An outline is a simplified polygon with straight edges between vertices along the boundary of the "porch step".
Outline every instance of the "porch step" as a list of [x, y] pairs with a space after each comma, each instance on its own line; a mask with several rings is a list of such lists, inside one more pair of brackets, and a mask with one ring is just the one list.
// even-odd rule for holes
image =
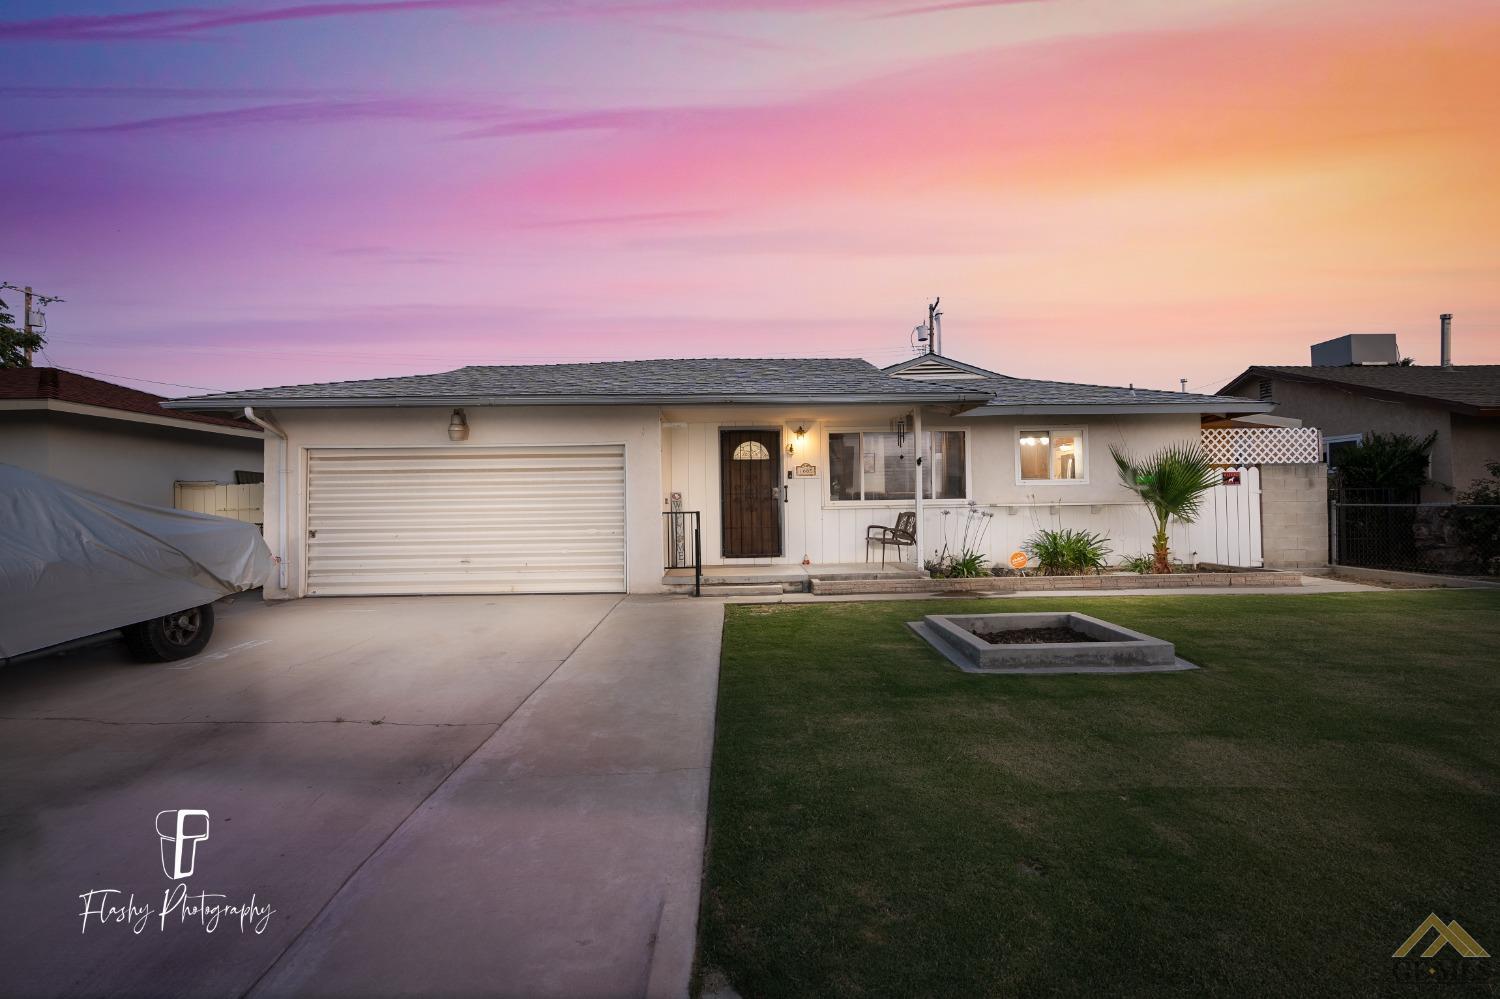
[[[805, 592], [805, 584], [780, 583], [776, 582], [744, 583], [725, 583], [709, 577], [703, 577], [701, 591], [703, 596], [725, 596], [776, 595], [786, 592]], [[664, 580], [666, 592], [692, 595], [693, 586], [690, 580], [685, 583], [680, 579], [670, 577]]]
[[732, 583], [728, 584], [715, 582], [711, 585], [706, 578], [701, 592], [705, 596], [748, 596], [779, 595], [786, 591], [781, 583]]

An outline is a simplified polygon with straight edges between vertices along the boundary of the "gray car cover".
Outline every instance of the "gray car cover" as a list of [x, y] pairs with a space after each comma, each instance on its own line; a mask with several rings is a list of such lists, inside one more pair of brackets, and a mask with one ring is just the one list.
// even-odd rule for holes
[[210, 515], [142, 505], [79, 489], [57, 480], [10, 465], [0, 463], [0, 659], [213, 602], [220, 597], [264, 585], [272, 566], [271, 557], [256, 525]]

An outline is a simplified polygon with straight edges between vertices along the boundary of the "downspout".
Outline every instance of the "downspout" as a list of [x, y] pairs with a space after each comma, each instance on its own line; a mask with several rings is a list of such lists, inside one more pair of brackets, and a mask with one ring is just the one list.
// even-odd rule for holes
[[916, 459], [913, 466], [916, 480], [914, 493], [916, 522], [915, 526], [916, 568], [921, 572], [925, 562], [923, 486], [922, 478], [923, 446], [921, 405], [916, 405], [913, 410], [914, 448]]
[[289, 442], [286, 434], [272, 423], [256, 415], [252, 406], [245, 406], [243, 413], [244, 417], [278, 439], [277, 497], [279, 518], [278, 546], [280, 553], [275, 558], [278, 568], [278, 586], [285, 597], [287, 588], [287, 561], [289, 521], [287, 498], [287, 479]]

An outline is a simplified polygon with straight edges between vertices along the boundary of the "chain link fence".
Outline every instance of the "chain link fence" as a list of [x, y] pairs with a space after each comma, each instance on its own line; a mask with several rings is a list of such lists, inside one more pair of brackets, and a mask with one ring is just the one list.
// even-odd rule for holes
[[1330, 504], [1330, 558], [1335, 564], [1380, 569], [1462, 575], [1500, 575], [1500, 505], [1404, 502], [1391, 502], [1388, 494], [1376, 500], [1357, 494], [1385, 492], [1374, 490], [1352, 490]]

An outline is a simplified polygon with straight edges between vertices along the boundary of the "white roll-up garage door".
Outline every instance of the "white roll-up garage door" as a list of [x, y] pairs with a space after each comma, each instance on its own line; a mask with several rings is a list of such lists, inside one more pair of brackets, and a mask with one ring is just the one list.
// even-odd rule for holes
[[622, 592], [625, 588], [625, 519], [623, 446], [600, 445], [445, 449], [317, 449], [309, 452], [307, 511], [307, 594], [312, 595], [488, 593]]

